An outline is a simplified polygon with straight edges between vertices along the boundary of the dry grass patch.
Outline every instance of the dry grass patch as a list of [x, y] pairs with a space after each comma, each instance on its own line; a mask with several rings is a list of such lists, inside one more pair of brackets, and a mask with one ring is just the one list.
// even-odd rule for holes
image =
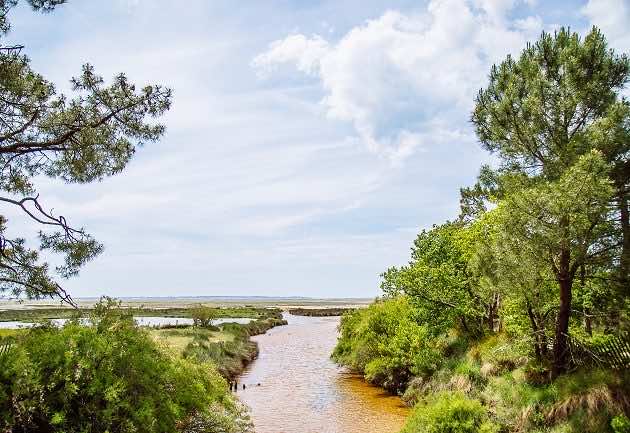
[[594, 417], [602, 412], [615, 413], [623, 413], [630, 410], [630, 397], [621, 389], [618, 390], [607, 385], [597, 385], [583, 392], [568, 397], [552, 405], [550, 409], [546, 411], [545, 417], [548, 422], [554, 424], [558, 422], [566, 420], [572, 415], [581, 410], [585, 412], [589, 417]]

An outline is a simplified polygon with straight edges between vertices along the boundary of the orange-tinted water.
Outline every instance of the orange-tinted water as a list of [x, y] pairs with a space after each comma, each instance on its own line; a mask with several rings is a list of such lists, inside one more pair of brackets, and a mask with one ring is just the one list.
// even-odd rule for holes
[[[286, 315], [289, 325], [274, 328], [263, 335], [254, 337], [260, 348], [260, 357], [251, 364], [239, 380], [238, 397], [250, 407], [256, 433], [396, 433], [402, 426], [409, 411], [398, 397], [390, 396], [378, 388], [368, 385], [360, 378], [335, 365], [329, 358], [337, 338], [338, 317], [305, 317]], [[242, 390], [243, 383], [247, 389]]]

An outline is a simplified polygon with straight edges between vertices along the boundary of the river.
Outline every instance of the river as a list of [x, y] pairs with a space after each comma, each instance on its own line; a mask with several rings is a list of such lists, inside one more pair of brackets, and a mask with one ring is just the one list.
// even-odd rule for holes
[[[249, 406], [256, 433], [396, 433], [402, 426], [409, 411], [398, 397], [390, 396], [380, 389], [367, 384], [359, 377], [335, 365], [329, 358], [337, 338], [338, 317], [308, 317], [285, 315], [289, 325], [274, 328], [263, 335], [252, 337], [260, 346], [260, 356], [248, 368], [239, 379], [238, 398]], [[244, 383], [247, 389], [242, 389]]]

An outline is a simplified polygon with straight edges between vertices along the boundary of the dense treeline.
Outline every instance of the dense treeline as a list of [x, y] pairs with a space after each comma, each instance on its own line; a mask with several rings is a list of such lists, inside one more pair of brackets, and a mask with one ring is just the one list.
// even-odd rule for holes
[[[418, 407], [405, 432], [546, 431], [629, 431], [630, 393], [627, 371], [630, 366], [630, 353], [617, 352], [626, 368], [620, 371], [576, 370], [578, 365], [607, 367], [606, 360], [587, 359], [601, 343], [625, 339], [630, 326], [630, 225], [628, 205], [630, 178], [630, 103], [620, 96], [630, 76], [630, 60], [609, 49], [603, 35], [595, 27], [584, 39], [564, 28], [553, 35], [544, 33], [536, 43], [527, 46], [517, 59], [510, 57], [490, 70], [489, 83], [477, 96], [472, 118], [480, 143], [497, 158], [495, 167], [483, 166], [476, 185], [461, 190], [461, 215], [455, 220], [422, 231], [412, 245], [410, 263], [388, 269], [383, 275], [383, 299], [365, 311], [358, 311], [342, 318], [340, 341], [333, 356], [340, 362], [360, 370], [373, 382], [400, 392], [406, 389], [407, 399]], [[506, 392], [509, 385], [515, 388], [511, 395]]]

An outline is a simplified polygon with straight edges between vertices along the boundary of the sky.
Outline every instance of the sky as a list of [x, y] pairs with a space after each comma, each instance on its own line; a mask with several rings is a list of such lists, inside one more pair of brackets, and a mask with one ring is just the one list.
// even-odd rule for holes
[[[35, 69], [56, 85], [59, 92], [70, 92], [69, 79], [79, 74], [83, 64], [90, 63], [107, 80], [122, 71], [136, 84], [159, 83], [174, 89], [173, 107], [162, 120], [168, 129], [161, 141], [143, 146], [123, 173], [91, 185], [68, 185], [47, 179], [36, 180], [43, 204], [94, 235], [106, 246], [103, 254], [85, 266], [79, 277], [63, 283], [73, 296], [261, 296], [370, 297], [379, 295], [379, 274], [390, 266], [406, 264], [412, 241], [420, 230], [458, 216], [460, 187], [473, 184], [481, 164], [493, 161], [477, 142], [469, 117], [477, 91], [486, 84], [491, 65], [517, 53], [542, 32], [567, 26], [584, 35], [593, 24], [602, 28], [614, 50], [630, 53], [630, 0], [549, 1], [537, 0], [389, 0], [273, 0], [263, 1], [193, 0], [71, 0], [50, 14], [36, 14], [22, 4], [11, 12], [12, 31], [5, 42], [23, 43]], [[5, 209], [16, 235], [35, 232], [21, 217]]]

